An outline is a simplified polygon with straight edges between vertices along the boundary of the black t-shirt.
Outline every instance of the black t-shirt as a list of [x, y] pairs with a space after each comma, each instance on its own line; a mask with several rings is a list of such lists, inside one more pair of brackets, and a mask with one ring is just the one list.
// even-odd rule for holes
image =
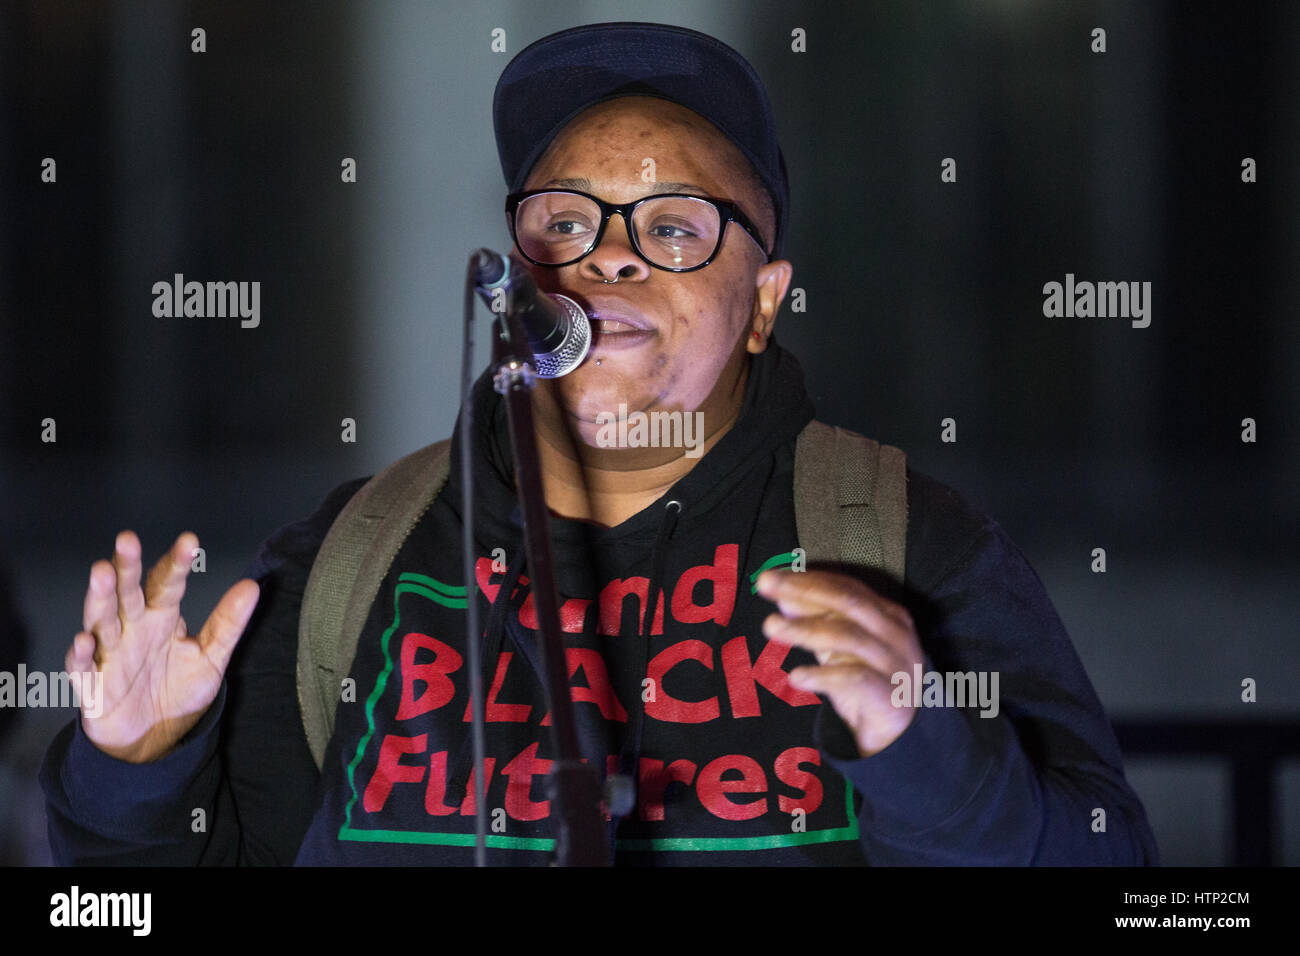
[[[620, 770], [636, 781], [637, 805], [616, 827], [616, 862], [630, 864], [1154, 863], [1155, 847], [1141, 805], [1124, 779], [1114, 735], [1040, 581], [1000, 528], [941, 483], [909, 469], [906, 589], [902, 596], [917, 625], [929, 670], [983, 674], [997, 693], [994, 706], [922, 707], [897, 741], [871, 758], [858, 758], [851, 736], [828, 703], [789, 684], [783, 675], [812, 656], [763, 639], [760, 624], [773, 606], [752, 591], [759, 570], [789, 564], [797, 546], [792, 493], [794, 439], [813, 414], [796, 361], [774, 345], [753, 361], [742, 414], [733, 429], [663, 498], [613, 529], [559, 518], [552, 521], [561, 617], [582, 753], [604, 773]], [[459, 471], [408, 537], [380, 588], [360, 640], [323, 768], [318, 774], [302, 731], [295, 681], [298, 612], [310, 565], [328, 527], [361, 481], [339, 487], [312, 518], [281, 530], [266, 543], [253, 568], [264, 594], [233, 661], [223, 694], [179, 749], [154, 765], [125, 765], [95, 750], [74, 721], [54, 742], [43, 769], [56, 859], [79, 862], [374, 864], [469, 864], [474, 834], [464, 616], [466, 594], [481, 602], [487, 717], [486, 799], [491, 864], [547, 864], [555, 837], [544, 782], [552, 754], [538, 669], [536, 623], [522, 558], [502, 406], [482, 381], [475, 395], [476, 579], [468, 590], [461, 574]], [[194, 807], [211, 809], [205, 833], [191, 832]], [[511, 578], [518, 578], [493, 615], [490, 605]]]

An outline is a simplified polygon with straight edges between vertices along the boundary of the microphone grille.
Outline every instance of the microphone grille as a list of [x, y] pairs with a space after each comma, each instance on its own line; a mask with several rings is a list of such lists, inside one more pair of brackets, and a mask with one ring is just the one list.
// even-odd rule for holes
[[591, 339], [590, 324], [583, 309], [569, 297], [557, 294], [547, 294], [549, 298], [566, 311], [569, 320], [565, 338], [557, 348], [547, 353], [535, 354], [536, 375], [549, 379], [561, 377], [577, 368], [585, 358], [590, 349]]

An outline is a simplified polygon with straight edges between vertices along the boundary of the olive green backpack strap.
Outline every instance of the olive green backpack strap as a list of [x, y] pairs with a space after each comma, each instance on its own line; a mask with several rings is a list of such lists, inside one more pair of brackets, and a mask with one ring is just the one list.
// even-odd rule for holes
[[901, 449], [882, 444], [848, 430], [812, 421], [797, 438], [794, 480], [794, 496], [798, 539], [808, 562], [839, 563], [883, 570], [897, 587], [904, 581], [907, 519], [906, 455]]
[[441, 441], [404, 457], [374, 476], [348, 501], [332, 525], [317, 554], [303, 595], [299, 623], [297, 686], [300, 709], [310, 748], [318, 768], [323, 766], [325, 750], [331, 736], [343, 681], [350, 670], [358, 639], [378, 590], [406, 537], [446, 484], [450, 462], [450, 440]]

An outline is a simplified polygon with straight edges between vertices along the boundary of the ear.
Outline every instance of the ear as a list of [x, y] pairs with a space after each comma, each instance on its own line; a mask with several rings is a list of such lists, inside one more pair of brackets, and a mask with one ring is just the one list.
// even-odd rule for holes
[[775, 260], [760, 267], [757, 271], [750, 329], [747, 333], [746, 349], [754, 355], [765, 350], [780, 306], [789, 288], [793, 272], [792, 264], [785, 260]]

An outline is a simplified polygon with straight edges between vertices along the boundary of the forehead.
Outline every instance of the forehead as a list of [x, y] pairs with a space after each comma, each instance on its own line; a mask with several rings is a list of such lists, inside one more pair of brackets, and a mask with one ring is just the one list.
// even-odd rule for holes
[[[624, 185], [645, 191], [645, 183], [664, 178], [697, 185], [704, 190], [722, 190], [728, 197], [742, 185], [739, 171], [745, 161], [737, 148], [709, 121], [681, 105], [657, 97], [627, 96], [606, 101], [588, 108], [568, 123], [549, 145], [528, 176], [527, 188], [537, 188], [554, 179], [584, 178], [610, 186]], [[653, 178], [646, 176], [647, 169], [653, 169]]]

